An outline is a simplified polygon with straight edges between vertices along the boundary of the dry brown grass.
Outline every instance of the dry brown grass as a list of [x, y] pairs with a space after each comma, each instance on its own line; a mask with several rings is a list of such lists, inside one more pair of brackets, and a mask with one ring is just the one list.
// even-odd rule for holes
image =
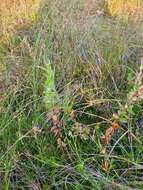
[[22, 77], [20, 76], [25, 75], [26, 75], [28, 69], [29, 68], [25, 69], [25, 63], [23, 63], [23, 57], [21, 56], [17, 53], [14, 51], [17, 51], [14, 44], [12, 43], [15, 41], [15, 37], [20, 38], [18, 31], [19, 31], [19, 29], [24, 37], [24, 27], [27, 33], [29, 31], [29, 27], [31, 27], [36, 23], [38, 16], [38, 11], [42, 0], [1, 0], [0, 3], [0, 100], [4, 99], [5, 95], [8, 90], [9, 92], [11, 88], [16, 89], [20, 88], [19, 87], [18, 81], [20, 81]]
[[143, 15], [143, 5], [141, 0], [106, 0], [108, 8], [109, 11], [112, 16], [128, 16], [130, 15], [137, 19], [139, 18], [141, 18], [139, 17]]
[[16, 26], [20, 26], [29, 22], [37, 20], [36, 19], [36, 14], [38, 10], [41, 0], [2, 0], [0, 4], [0, 20], [1, 24], [0, 28], [0, 32], [4, 34], [15, 32], [14, 31], [16, 27]]

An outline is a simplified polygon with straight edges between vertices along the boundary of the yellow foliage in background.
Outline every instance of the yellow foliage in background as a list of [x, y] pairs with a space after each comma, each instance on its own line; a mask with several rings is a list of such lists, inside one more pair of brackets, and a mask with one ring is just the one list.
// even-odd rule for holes
[[[14, 34], [17, 30], [17, 29], [26, 27], [30, 25], [30, 26], [37, 20], [37, 16], [40, 5], [42, 0], [0, 0], [0, 52], [1, 51], [3, 47], [1, 45], [2, 44], [10, 45], [11, 39], [13, 38]], [[0, 80], [2, 75], [6, 70], [6, 67], [0, 59]]]
[[138, 18], [143, 15], [143, 4], [141, 0], [106, 0], [108, 8], [109, 11], [112, 16], [130, 16], [128, 15], [135, 16], [137, 18]]
[[34, 21], [36, 18], [36, 14], [38, 10], [41, 0], [1, 0], [0, 5], [0, 22], [1, 24], [0, 29], [0, 33], [4, 33], [4, 34], [8, 32], [8, 33], [14, 31], [15, 27], [21, 25], [22, 25], [29, 21]]

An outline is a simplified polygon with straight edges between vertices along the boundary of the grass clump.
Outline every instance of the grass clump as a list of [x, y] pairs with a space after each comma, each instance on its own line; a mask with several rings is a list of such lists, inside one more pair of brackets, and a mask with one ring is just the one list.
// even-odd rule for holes
[[14, 32], [8, 44], [3, 38], [0, 47], [0, 61], [5, 65], [0, 82], [1, 95], [0, 110], [0, 169], [1, 173], [0, 178], [0, 185], [1, 189], [73, 189], [81, 190], [84, 189], [142, 189], [143, 185], [142, 180], [142, 171], [143, 167], [142, 158], [143, 153], [142, 144], [142, 97], [143, 93], [142, 80], [142, 25], [140, 21], [132, 22], [132, 20], [125, 21], [108, 15], [104, 1], [100, 2], [93, 0], [88, 5], [86, 1], [53, 0], [44, 2], [36, 13], [38, 16], [35, 22], [25, 29], [22, 24], [18, 29], [14, 24]]

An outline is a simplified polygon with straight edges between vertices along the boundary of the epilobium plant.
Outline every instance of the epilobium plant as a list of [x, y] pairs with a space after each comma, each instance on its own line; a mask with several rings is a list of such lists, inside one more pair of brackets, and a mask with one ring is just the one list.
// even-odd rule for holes
[[59, 103], [59, 98], [58, 94], [56, 90], [55, 84], [54, 71], [52, 69], [50, 61], [49, 61], [46, 66], [46, 78], [45, 83], [44, 87], [45, 85], [44, 97], [45, 95], [44, 99], [47, 110], [49, 111]]

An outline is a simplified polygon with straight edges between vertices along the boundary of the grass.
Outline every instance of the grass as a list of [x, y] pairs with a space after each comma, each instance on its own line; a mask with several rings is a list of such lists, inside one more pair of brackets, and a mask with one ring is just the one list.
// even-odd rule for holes
[[[14, 23], [10, 26], [13, 30], [9, 33], [9, 13], [3, 21], [5, 28], [1, 29], [0, 54], [0, 101], [0, 189], [8, 190], [11, 189], [42, 189], [46, 190], [59, 189], [77, 190], [92, 189], [128, 189], [143, 189], [143, 164], [142, 160], [143, 152], [142, 124], [143, 120], [142, 109], [142, 45], [142, 27], [141, 20], [130, 17], [127, 19], [116, 17], [112, 17], [109, 13], [105, 4], [101, 1], [91, 0], [89, 4], [84, 0], [79, 1], [59, 0], [41, 2], [37, 1], [33, 5], [34, 9], [29, 9], [24, 18], [24, 22], [16, 24], [14, 10], [12, 19]], [[36, 20], [31, 19], [31, 12], [35, 10]], [[23, 14], [18, 14], [20, 21], [23, 17]], [[30, 6], [31, 1], [26, 1]], [[37, 3], [41, 6], [37, 9]], [[4, 10], [2, 15], [7, 14]]]
[[114, 16], [116, 15], [126, 17], [124, 16], [131, 15], [135, 15], [133, 16], [138, 17], [141, 13], [142, 15], [141, 11], [142, 13], [141, 9], [142, 11], [142, 2], [139, 0], [133, 0], [129, 1], [125, 0], [120, 0], [117, 2], [114, 0], [107, 0], [108, 7], [112, 16], [113, 14]]

